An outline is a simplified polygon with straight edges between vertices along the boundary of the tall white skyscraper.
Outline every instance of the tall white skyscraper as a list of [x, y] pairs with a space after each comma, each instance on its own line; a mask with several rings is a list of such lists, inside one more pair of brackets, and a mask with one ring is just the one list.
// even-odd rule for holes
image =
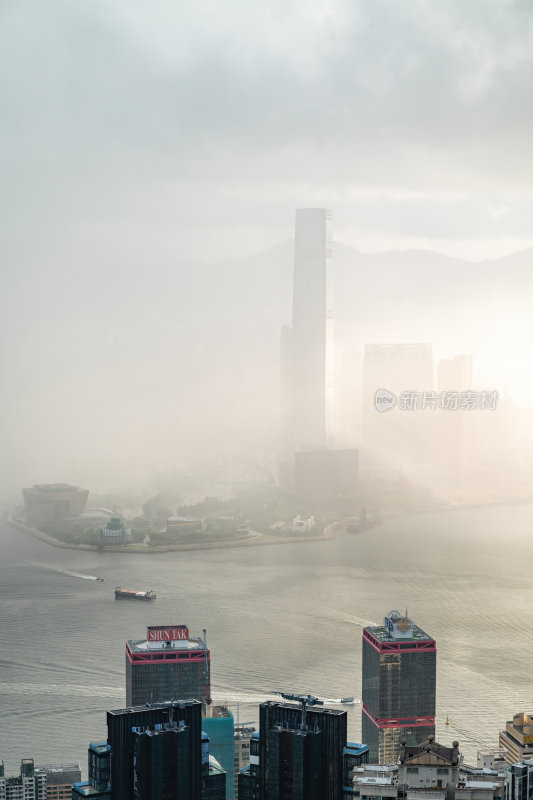
[[[433, 391], [433, 365], [432, 346], [428, 344], [376, 344], [365, 344], [363, 367], [362, 400], [363, 466], [373, 474], [401, 474], [412, 480], [427, 480], [429, 466], [431, 462], [432, 435], [432, 412], [428, 410], [401, 410], [400, 398], [403, 392], [421, 396]], [[379, 389], [389, 391], [397, 397], [396, 406], [384, 413], [377, 410], [375, 396]]]
[[334, 378], [334, 321], [332, 263], [332, 214], [327, 209], [297, 209], [296, 214], [293, 306], [293, 329], [284, 328], [282, 336], [282, 423], [284, 444], [287, 451], [320, 450], [332, 444], [332, 430]]

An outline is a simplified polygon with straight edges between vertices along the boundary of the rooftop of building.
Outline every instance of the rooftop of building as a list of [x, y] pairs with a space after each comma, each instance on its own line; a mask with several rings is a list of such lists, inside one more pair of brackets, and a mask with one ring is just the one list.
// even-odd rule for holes
[[97, 789], [86, 781], [84, 782], [73, 783], [73, 787], [79, 795], [89, 797], [101, 797], [103, 793], [102, 791]]
[[[321, 706], [309, 706], [305, 709], [307, 715], [319, 713], [335, 716], [340, 716], [347, 713], [345, 710], [333, 709]], [[291, 703], [272, 701], [267, 701], [261, 705], [263, 706], [274, 707], [279, 707], [296, 710], [301, 712], [301, 706]]]
[[291, 726], [291, 727], [284, 725], [280, 724], [276, 724], [273, 729], [274, 730], [281, 733], [291, 733], [291, 734], [304, 737], [305, 736], [314, 736], [320, 733], [320, 728], [308, 725], [304, 728], [297, 727]]
[[355, 768], [353, 773], [356, 783], [378, 786], [393, 786], [396, 782], [398, 771], [396, 764], [365, 764], [364, 766]]
[[227, 706], [221, 705], [213, 705], [207, 706], [203, 710], [203, 716], [206, 718], [234, 718]]
[[373, 785], [390, 785], [390, 786], [394, 785], [394, 775], [385, 773], [383, 774], [377, 774], [374, 776], [370, 775], [364, 776], [356, 776], [356, 783], [360, 784]]
[[35, 769], [37, 770], [49, 772], [62, 772], [80, 770], [81, 768], [79, 762], [65, 762], [63, 763], [50, 763], [40, 764], [36, 765]]
[[383, 643], [390, 642], [428, 641], [429, 642], [433, 641], [432, 637], [425, 632], [408, 617], [407, 610], [404, 617], [397, 610], [392, 610], [385, 616], [383, 625], [369, 626], [365, 628], [374, 638]]
[[134, 735], [143, 737], [144, 736], [155, 737], [163, 735], [170, 731], [179, 732], [186, 731], [187, 727], [183, 721], [178, 721], [174, 720], [168, 722], [148, 724], [145, 728], [138, 728], [134, 731]]
[[207, 650], [206, 642], [200, 637], [191, 637], [187, 639], [164, 641], [148, 641], [147, 639], [135, 640], [128, 640], [127, 643], [132, 653], [138, 653], [171, 652], [174, 650], [186, 651], [184, 650]]
[[347, 742], [343, 752], [348, 753], [361, 754], [368, 751], [369, 748], [368, 745], [359, 743]]
[[97, 754], [102, 754], [111, 748], [105, 740], [100, 742], [91, 742], [89, 746], [89, 750]]
[[382, 642], [405, 641], [413, 640], [416, 641], [431, 641], [433, 638], [416, 625], [413, 625], [411, 637], [407, 637], [397, 638], [390, 635], [386, 628], [382, 626], [368, 627], [367, 630], [377, 639]]
[[485, 789], [496, 790], [501, 784], [497, 782], [481, 781], [471, 781], [467, 780], [465, 783], [465, 788], [470, 789]]
[[434, 737], [430, 737], [427, 741], [418, 745], [411, 746], [403, 745], [400, 750], [399, 760], [402, 764], [410, 761], [412, 762], [419, 759], [425, 759], [429, 756], [435, 757], [438, 761], [447, 763], [451, 765], [458, 765], [460, 756], [458, 748], [459, 746], [458, 742], [454, 741], [451, 748], [443, 746], [434, 741]]
[[251, 726], [241, 726], [234, 730], [234, 739], [237, 741], [248, 741], [256, 731], [256, 728]]
[[475, 767], [464, 764], [461, 767], [461, 771], [469, 775], [478, 776], [497, 776], [501, 774], [499, 770], [486, 767]]
[[142, 705], [118, 709], [108, 710], [106, 714], [116, 716], [132, 713], [140, 713], [155, 709], [169, 709], [178, 710], [187, 706], [196, 705], [201, 705], [200, 701], [193, 699], [189, 699], [185, 700], [176, 700], [164, 702], [148, 703]]
[[354, 774], [375, 773], [388, 773], [392, 774], [397, 772], [398, 768], [397, 764], [382, 765], [378, 764], [365, 764], [354, 769]]
[[215, 757], [209, 754], [209, 774], [225, 774], [225, 771]]
[[51, 484], [37, 484], [33, 485], [33, 487], [25, 489], [24, 491], [36, 491], [42, 493], [53, 492], [76, 491], [88, 491], [84, 490], [80, 487], [63, 483], [53, 483]]

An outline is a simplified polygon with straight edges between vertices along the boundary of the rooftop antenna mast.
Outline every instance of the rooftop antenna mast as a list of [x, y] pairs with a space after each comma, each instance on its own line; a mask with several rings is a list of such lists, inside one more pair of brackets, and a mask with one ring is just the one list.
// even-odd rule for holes
[[307, 706], [324, 705], [324, 702], [318, 698], [310, 695], [300, 695], [296, 694], [279, 692], [280, 696], [286, 699], [296, 701], [301, 704], [301, 719], [300, 730], [307, 730]]
[[206, 679], [206, 701], [209, 706], [211, 704], [210, 687], [210, 668], [208, 655], [207, 638], [206, 629], [202, 629], [205, 648], [205, 657]]

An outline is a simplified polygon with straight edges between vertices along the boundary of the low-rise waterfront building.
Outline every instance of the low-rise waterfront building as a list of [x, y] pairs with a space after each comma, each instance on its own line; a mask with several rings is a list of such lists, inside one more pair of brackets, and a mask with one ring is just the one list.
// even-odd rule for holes
[[112, 517], [103, 529], [101, 529], [101, 540], [104, 545], [124, 544], [130, 541], [132, 537], [132, 529], [126, 526], [122, 519], [118, 517]]
[[84, 510], [90, 491], [63, 483], [54, 484], [38, 484], [30, 488], [22, 488], [26, 519], [36, 524], [54, 524], [61, 523], [67, 516], [80, 515]]

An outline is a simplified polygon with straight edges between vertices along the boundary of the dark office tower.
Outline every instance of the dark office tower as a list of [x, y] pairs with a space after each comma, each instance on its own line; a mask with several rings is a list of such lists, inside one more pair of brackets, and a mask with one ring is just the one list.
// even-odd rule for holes
[[192, 772], [190, 768], [192, 749], [192, 729], [182, 721], [169, 726], [156, 725], [155, 729], [144, 729], [135, 731], [133, 735], [133, 800], [174, 800], [191, 797]]
[[[192, 730], [182, 722], [174, 725], [166, 724], [153, 730], [136, 731], [134, 735], [134, 789], [133, 800], [191, 800], [198, 795], [192, 794], [191, 752]], [[201, 800], [226, 800], [226, 773], [209, 753], [209, 737], [202, 731], [201, 752], [201, 781], [200, 794]]]
[[269, 767], [268, 800], [276, 800], [280, 798], [310, 800], [321, 800], [324, 782], [321, 760], [321, 734], [319, 730], [302, 731], [277, 725], [267, 735], [269, 759]]
[[252, 737], [248, 774], [242, 772], [239, 778], [239, 798], [266, 800], [343, 800], [343, 756], [347, 741], [347, 712], [336, 710], [307, 708], [304, 715], [300, 707], [286, 703], [267, 702], [260, 706], [260, 731], [258, 739]]
[[[201, 715], [201, 703], [194, 701], [161, 703], [107, 712], [108, 742], [112, 752], [111, 769], [111, 800], [149, 800], [155, 796], [171, 800], [200, 800], [202, 781], [201, 748], [202, 744]], [[158, 786], [167, 793], [172, 791], [172, 776], [176, 774], [177, 765], [179, 765], [179, 782], [174, 787], [176, 794], [151, 794]], [[182, 794], [177, 794], [178, 786]]]
[[362, 687], [362, 739], [369, 747], [369, 763], [395, 764], [403, 739], [409, 746], [420, 744], [435, 734], [436, 670], [436, 642], [406, 616], [402, 616], [396, 611], [391, 611], [384, 619], [384, 626], [363, 628]]
[[176, 699], [183, 700], [195, 699], [205, 704], [210, 704], [210, 654], [204, 637], [190, 637], [188, 627], [184, 625], [148, 626], [146, 640], [129, 640], [126, 645], [126, 706], [133, 706], [149, 703], [165, 702]]

